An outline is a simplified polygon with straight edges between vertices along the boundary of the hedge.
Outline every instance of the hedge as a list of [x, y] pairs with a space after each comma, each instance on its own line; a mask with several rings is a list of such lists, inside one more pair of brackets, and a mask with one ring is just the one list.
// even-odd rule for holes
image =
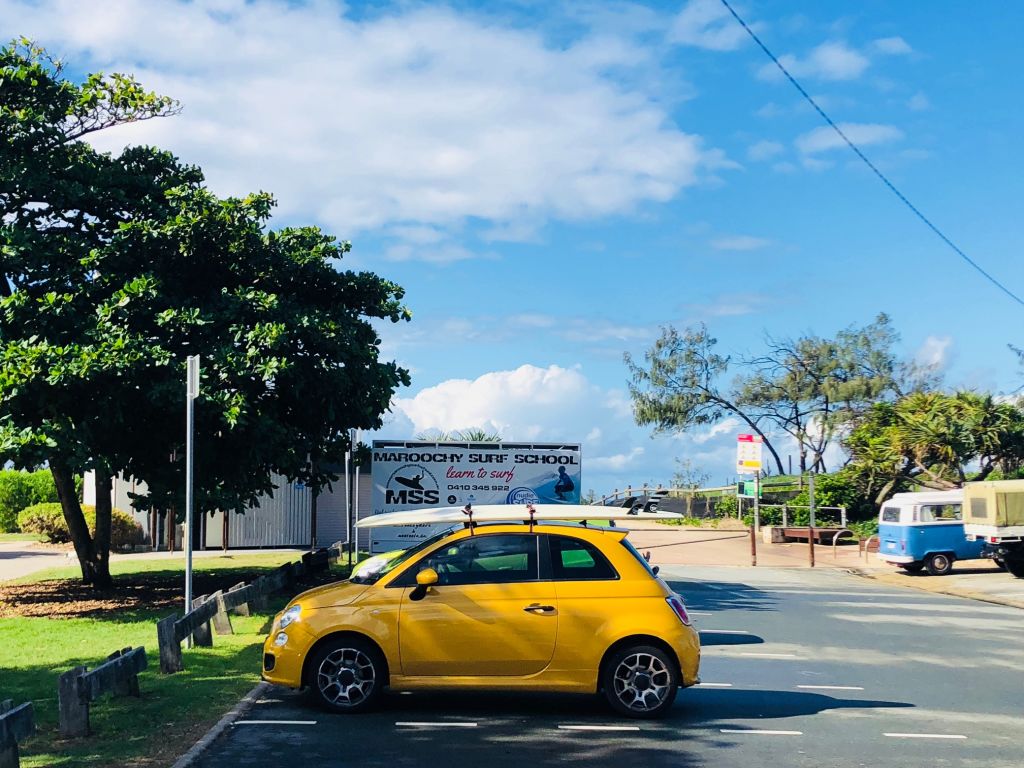
[[47, 469], [42, 469], [32, 472], [13, 470], [0, 470], [0, 532], [18, 532], [17, 517], [20, 511], [29, 506], [42, 503], [54, 502], [58, 500], [56, 489], [51, 472]]
[[[22, 510], [18, 516], [18, 523], [23, 532], [36, 533], [44, 536], [52, 543], [63, 543], [71, 540], [70, 535], [60, 503], [44, 503], [30, 506]], [[128, 514], [116, 508], [112, 510], [111, 529], [111, 547], [117, 549], [143, 543], [145, 535], [141, 526]], [[82, 510], [91, 534], [95, 535], [95, 520], [96, 514], [94, 505], [82, 505]]]

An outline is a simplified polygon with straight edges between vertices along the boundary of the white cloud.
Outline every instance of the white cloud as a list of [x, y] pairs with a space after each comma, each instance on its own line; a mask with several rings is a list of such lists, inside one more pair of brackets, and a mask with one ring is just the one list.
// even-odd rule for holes
[[[875, 145], [895, 141], [903, 138], [903, 133], [893, 126], [880, 124], [840, 123], [839, 127], [852, 142], [860, 146]], [[822, 126], [798, 137], [795, 142], [796, 148], [803, 154], [813, 154], [847, 146], [842, 138], [829, 126]]]
[[600, 471], [621, 472], [628, 469], [634, 471], [641, 470], [640, 461], [644, 456], [645, 452], [643, 447], [635, 446], [628, 452], [586, 459], [586, 465], [588, 469], [594, 469]]
[[920, 365], [939, 370], [944, 369], [948, 361], [953, 341], [951, 337], [929, 335], [915, 354], [915, 361]]
[[747, 34], [719, 0], [690, 0], [675, 18], [669, 30], [669, 41], [680, 44], [718, 51], [728, 51], [738, 49], [748, 38]]
[[711, 241], [711, 245], [715, 250], [730, 251], [747, 251], [760, 249], [771, 243], [768, 239], [744, 235], [732, 235], [717, 238]]
[[727, 293], [703, 303], [693, 303], [684, 305], [684, 309], [696, 319], [739, 316], [756, 313], [771, 302], [771, 298], [765, 295], [753, 293]]
[[913, 111], [923, 111], [927, 110], [932, 106], [926, 94], [921, 91], [917, 91], [907, 102], [907, 107]]
[[[780, 57], [780, 61], [794, 77], [806, 77], [828, 81], [856, 80], [870, 66], [870, 60], [864, 55], [841, 42], [826, 42], [816, 47], [804, 59], [788, 54]], [[758, 70], [758, 78], [765, 80], [782, 80], [782, 74], [774, 63], [767, 63]]]
[[913, 52], [912, 48], [902, 37], [896, 36], [891, 37], [880, 38], [873, 41], [872, 48], [880, 53], [888, 55], [906, 55]]
[[778, 142], [766, 140], [762, 140], [757, 142], [749, 147], [747, 151], [748, 158], [754, 161], [762, 161], [770, 159], [783, 152], [784, 146]]
[[[132, 72], [147, 86], [182, 100], [182, 115], [121, 128], [96, 138], [105, 150], [137, 142], [155, 143], [203, 166], [214, 189], [226, 195], [270, 188], [279, 197], [281, 215], [313, 220], [349, 237], [361, 229], [385, 227], [455, 227], [470, 219], [501, 226], [522, 220], [577, 219], [627, 212], [647, 202], [664, 202], [700, 180], [707, 162], [721, 169], [723, 158], [674, 124], [657, 90], [660, 78], [617, 78], [614, 67], [657, 66], [646, 47], [625, 36], [610, 45], [606, 35], [586, 31], [570, 44], [554, 45], [537, 32], [448, 8], [401, 4], [394, 12], [356, 17], [334, 2], [291, 3], [284, 0], [196, 0], [192, 1], [128, 0], [103, 5], [65, 0], [0, 0], [0, 33], [29, 35], [66, 58], [74, 68]], [[474, 256], [454, 250], [396, 248], [389, 257], [450, 261]]]
[[723, 435], [733, 435], [739, 433], [742, 422], [737, 418], [730, 417], [720, 421], [704, 432], [696, 435], [692, 437], [692, 442], [698, 445], [702, 445]]

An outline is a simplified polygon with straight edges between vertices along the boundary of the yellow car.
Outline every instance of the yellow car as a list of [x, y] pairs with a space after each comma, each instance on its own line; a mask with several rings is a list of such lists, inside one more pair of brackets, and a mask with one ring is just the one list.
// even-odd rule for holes
[[567, 524], [511, 524], [470, 526], [438, 535], [409, 549], [365, 561], [346, 582], [315, 588], [296, 597], [276, 618], [264, 646], [263, 679], [290, 688], [307, 688], [321, 707], [349, 714], [372, 707], [384, 690], [469, 689], [603, 693], [614, 711], [632, 717], [656, 717], [670, 708], [679, 688], [697, 684], [701, 645], [682, 601], [626, 540], [626, 531]]

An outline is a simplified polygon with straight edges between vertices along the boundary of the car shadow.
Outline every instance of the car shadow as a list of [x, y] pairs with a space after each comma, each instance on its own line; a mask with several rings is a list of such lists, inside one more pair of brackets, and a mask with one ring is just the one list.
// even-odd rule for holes
[[667, 582], [668, 586], [682, 596], [688, 609], [695, 611], [719, 611], [732, 610], [755, 611], [777, 611], [778, 600], [772, 594], [746, 584], [734, 582], [692, 581], [674, 579]]

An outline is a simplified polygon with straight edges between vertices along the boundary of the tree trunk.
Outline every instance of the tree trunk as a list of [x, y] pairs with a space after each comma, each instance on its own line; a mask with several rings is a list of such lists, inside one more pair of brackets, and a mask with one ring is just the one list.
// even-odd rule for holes
[[94, 540], [94, 551], [97, 568], [97, 579], [93, 584], [98, 589], [110, 589], [113, 585], [109, 570], [109, 557], [111, 540], [112, 512], [111, 485], [111, 474], [105, 470], [96, 469], [95, 473], [96, 493], [96, 522]]
[[[109, 589], [112, 585], [109, 570], [108, 556], [109, 548], [109, 512], [107, 518], [106, 546], [100, 558], [97, 543], [91, 536], [76, 492], [73, 475], [69, 468], [58, 461], [50, 460], [50, 466], [58, 496], [82, 572], [82, 578], [85, 583], [93, 585], [97, 589]], [[109, 510], [109, 475], [106, 484], [106, 503]], [[101, 488], [97, 487], [97, 502], [102, 498]]]

